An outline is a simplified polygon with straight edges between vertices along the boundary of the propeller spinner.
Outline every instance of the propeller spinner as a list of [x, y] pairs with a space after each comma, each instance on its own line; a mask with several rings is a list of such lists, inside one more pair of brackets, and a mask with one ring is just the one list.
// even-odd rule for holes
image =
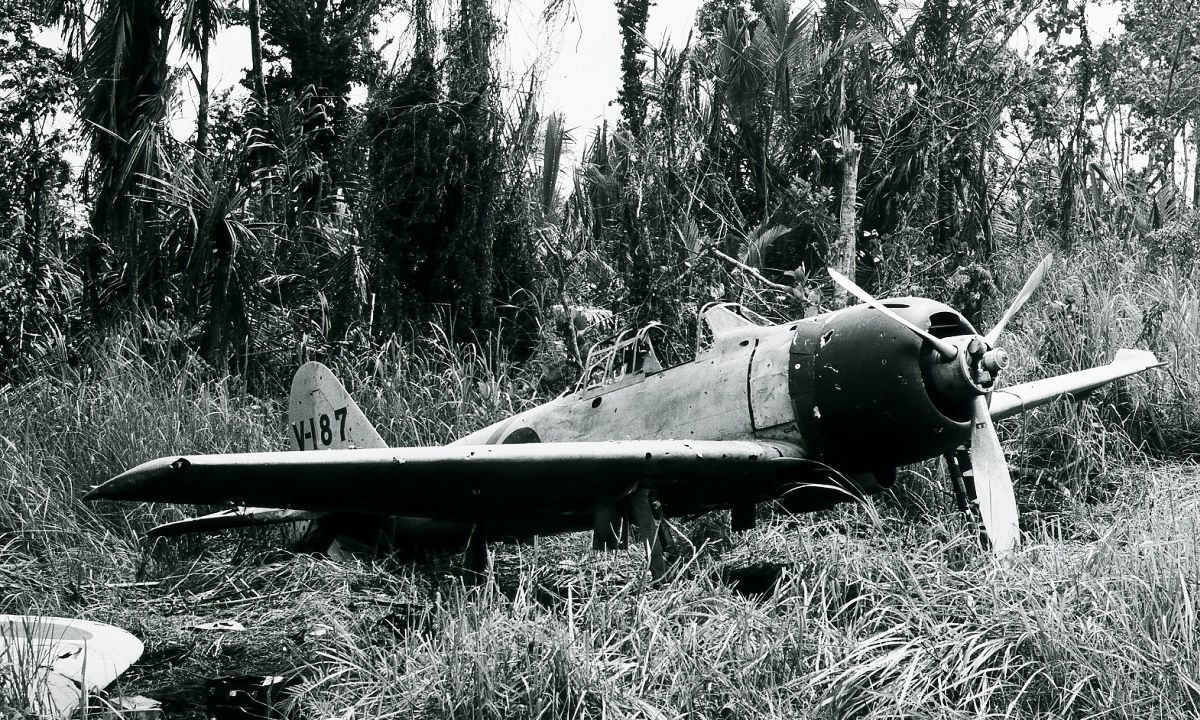
[[[994, 346], [1008, 323], [1039, 287], [1053, 260], [1053, 255], [1047, 255], [1039, 264], [995, 326], [985, 336], [967, 335], [950, 338], [938, 338], [891, 311], [848, 278], [832, 269], [828, 271], [832, 279], [852, 294], [925, 340], [941, 357], [941, 362], [934, 366], [931, 380], [937, 391], [948, 397], [973, 398], [973, 423], [970, 439], [969, 456], [973, 481], [966, 488], [983, 524], [987, 543], [997, 555], [1004, 555], [1019, 543], [1018, 513], [1010, 473], [991, 418], [987, 398], [999, 373], [1008, 365], [1004, 349]], [[951, 472], [957, 472], [957, 465], [952, 463]]]

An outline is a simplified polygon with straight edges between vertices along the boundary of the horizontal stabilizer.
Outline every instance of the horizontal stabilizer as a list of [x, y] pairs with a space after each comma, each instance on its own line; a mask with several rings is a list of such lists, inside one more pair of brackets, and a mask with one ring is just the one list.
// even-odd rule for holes
[[655, 441], [579, 442], [338, 450], [319, 452], [271, 452], [218, 455], [172, 456], [141, 464], [93, 490], [86, 498], [197, 504], [248, 505], [318, 511], [404, 515], [449, 520], [463, 520], [526, 513], [535, 508], [542, 512], [590, 511], [598, 498], [621, 498], [640, 486], [692, 493], [774, 496], [793, 476], [803, 454], [791, 444], [754, 441]]
[[994, 391], [991, 398], [990, 413], [993, 420], [1001, 420], [1045, 404], [1063, 396], [1079, 396], [1115, 380], [1163, 365], [1152, 352], [1143, 350], [1121, 349], [1110, 364], [1017, 385]]
[[240, 507], [221, 511], [198, 517], [162, 524], [153, 528], [146, 534], [150, 537], [172, 537], [195, 532], [210, 532], [229, 529], [262, 526], [317, 519], [325, 514], [320, 512], [271, 508]]

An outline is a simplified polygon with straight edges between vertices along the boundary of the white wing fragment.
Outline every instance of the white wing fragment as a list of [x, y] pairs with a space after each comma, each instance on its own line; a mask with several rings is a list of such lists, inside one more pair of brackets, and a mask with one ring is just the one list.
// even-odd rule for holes
[[10, 699], [19, 703], [28, 702], [34, 711], [31, 716], [66, 719], [74, 716], [83, 698], [108, 686], [142, 655], [143, 643], [125, 630], [109, 625], [70, 618], [22, 615], [0, 615], [0, 677], [17, 678], [17, 684], [8, 688], [27, 697]]

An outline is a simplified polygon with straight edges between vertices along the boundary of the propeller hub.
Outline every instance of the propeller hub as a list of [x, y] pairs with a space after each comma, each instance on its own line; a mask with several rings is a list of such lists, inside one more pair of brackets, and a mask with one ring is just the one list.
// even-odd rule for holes
[[1008, 355], [1002, 348], [993, 348], [982, 355], [981, 362], [982, 367], [990, 373], [994, 375], [1007, 367], [1008, 363]]
[[1002, 349], [989, 348], [985, 340], [978, 336], [961, 336], [946, 339], [961, 350], [950, 360], [933, 363], [930, 368], [931, 379], [935, 389], [945, 397], [966, 400], [990, 392], [996, 376], [1007, 364], [1007, 354]]

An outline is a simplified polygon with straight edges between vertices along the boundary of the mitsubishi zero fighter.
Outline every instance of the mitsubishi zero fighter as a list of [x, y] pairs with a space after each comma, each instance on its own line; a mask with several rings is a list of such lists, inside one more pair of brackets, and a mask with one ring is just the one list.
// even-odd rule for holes
[[285, 522], [308, 521], [310, 535], [374, 547], [466, 544], [468, 568], [486, 567], [488, 541], [590, 529], [595, 549], [617, 547], [632, 525], [649, 548], [651, 572], [663, 573], [664, 519], [728, 509], [735, 530], [753, 527], [758, 504], [771, 501], [796, 514], [884, 491], [896, 482], [897, 467], [943, 456], [958, 507], [976, 524], [987, 547], [1003, 555], [1021, 540], [1011, 478], [993, 423], [1065, 396], [1075, 396], [1160, 364], [1151, 352], [1122, 348], [1110, 364], [1033, 382], [1004, 386], [1007, 355], [999, 343], [1003, 329], [1038, 287], [1052, 260], [1046, 257], [994, 328], [982, 335], [954, 308], [927, 298], [876, 299], [833, 270], [831, 276], [864, 303], [788, 323], [771, 324], [735, 304], [713, 304], [701, 311], [708, 342], [691, 357], [680, 357], [670, 330], [659, 323], [624, 333], [591, 348], [579, 383], [552, 401], [475, 431], [444, 447], [388, 447], [329, 369], [312, 361], [295, 373], [290, 400], [290, 451], [168, 456], [141, 464], [89, 492], [87, 499], [228, 505], [230, 509], [154, 528], [155, 535]]

